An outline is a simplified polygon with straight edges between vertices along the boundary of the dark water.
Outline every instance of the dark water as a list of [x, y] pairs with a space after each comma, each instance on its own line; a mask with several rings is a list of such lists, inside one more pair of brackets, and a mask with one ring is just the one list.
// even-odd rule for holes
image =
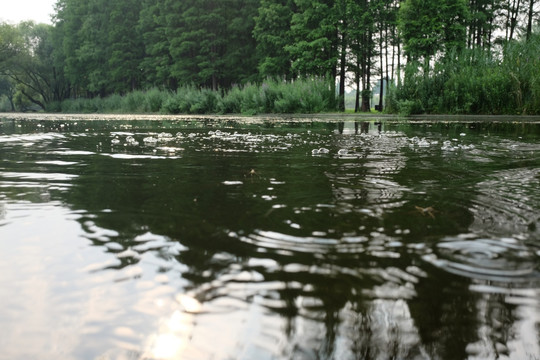
[[381, 131], [371, 122], [367, 133], [355, 132], [354, 121], [343, 124], [315, 122], [289, 123], [216, 121], [70, 121], [0, 121], [0, 359], [532, 359], [540, 359], [540, 124], [383, 124]]

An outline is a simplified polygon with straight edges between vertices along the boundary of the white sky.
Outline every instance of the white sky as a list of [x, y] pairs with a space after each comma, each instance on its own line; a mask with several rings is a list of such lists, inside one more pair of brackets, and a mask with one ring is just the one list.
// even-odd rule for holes
[[54, 6], [57, 0], [0, 0], [0, 22], [6, 22], [15, 24], [25, 20], [32, 20], [38, 23], [46, 23], [51, 24], [51, 16], [54, 12]]

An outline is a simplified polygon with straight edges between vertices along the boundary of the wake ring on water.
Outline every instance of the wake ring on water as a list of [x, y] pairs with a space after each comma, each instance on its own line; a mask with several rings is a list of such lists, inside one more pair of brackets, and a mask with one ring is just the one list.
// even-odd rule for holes
[[438, 244], [432, 253], [423, 256], [423, 259], [442, 269], [455, 274], [472, 278], [505, 281], [528, 280], [537, 273], [537, 254], [525, 245], [512, 238], [486, 239], [481, 238], [464, 240], [460, 238], [446, 238]]

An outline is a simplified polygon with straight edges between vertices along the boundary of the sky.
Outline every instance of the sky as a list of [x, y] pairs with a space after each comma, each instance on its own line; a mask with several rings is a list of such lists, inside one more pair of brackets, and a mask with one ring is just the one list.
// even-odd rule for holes
[[46, 23], [51, 24], [51, 15], [54, 11], [54, 6], [57, 0], [0, 0], [0, 22], [9, 22], [7, 23], [15, 24], [25, 20], [32, 20], [38, 23]]

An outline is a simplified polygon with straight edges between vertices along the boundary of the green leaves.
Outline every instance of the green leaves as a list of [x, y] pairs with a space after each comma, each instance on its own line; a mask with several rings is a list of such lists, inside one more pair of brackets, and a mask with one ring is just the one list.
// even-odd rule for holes
[[402, 3], [399, 13], [398, 24], [404, 43], [405, 52], [411, 59], [418, 60], [423, 59], [425, 63], [429, 64], [430, 59], [438, 53], [444, 53], [453, 48], [463, 48], [466, 41], [466, 21], [468, 17], [468, 10], [465, 0], [407, 0]]

